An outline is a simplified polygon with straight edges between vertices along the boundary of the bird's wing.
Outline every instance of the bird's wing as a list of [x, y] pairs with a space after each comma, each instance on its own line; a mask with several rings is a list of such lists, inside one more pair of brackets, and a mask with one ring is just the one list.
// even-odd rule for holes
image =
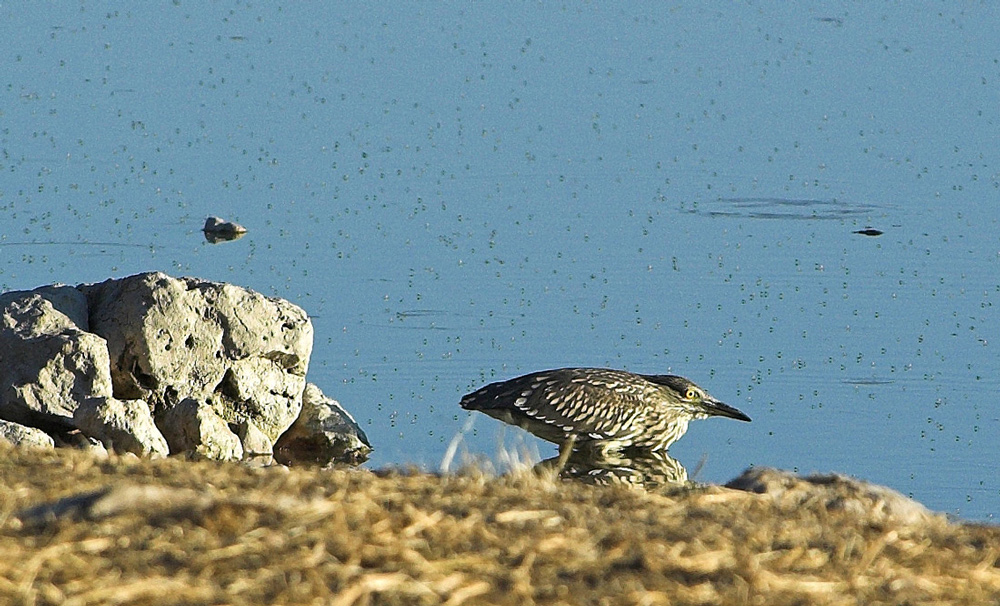
[[489, 385], [463, 398], [461, 404], [463, 408], [486, 412], [492, 408], [504, 408], [534, 420], [556, 426], [565, 431], [599, 440], [613, 438], [629, 425], [641, 414], [643, 393], [634, 387], [634, 381], [628, 382], [624, 373], [591, 369], [562, 369], [535, 373], [505, 382]]

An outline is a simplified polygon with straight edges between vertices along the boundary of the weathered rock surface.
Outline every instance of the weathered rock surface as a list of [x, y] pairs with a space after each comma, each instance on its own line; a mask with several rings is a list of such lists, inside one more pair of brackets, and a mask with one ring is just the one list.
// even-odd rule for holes
[[934, 515], [921, 504], [890, 488], [855, 479], [841, 474], [819, 474], [803, 477], [787, 471], [769, 468], [751, 468], [725, 485], [729, 488], [771, 496], [777, 504], [793, 509], [821, 502], [829, 511], [843, 511], [875, 523], [916, 524], [927, 522]]
[[243, 449], [243, 460], [253, 464], [262, 466], [274, 463], [273, 454], [274, 442], [251, 421], [244, 421], [236, 425], [234, 430], [239, 439]]
[[104, 397], [95, 397], [87, 399], [80, 403], [74, 412], [73, 419], [76, 425], [84, 434], [98, 438], [106, 447], [120, 453], [129, 452], [140, 456], [163, 457], [169, 454], [168, 443], [154, 423], [147, 403], [141, 400], [122, 400]]
[[54, 449], [54, 442], [53, 438], [40, 429], [29, 427], [5, 420], [0, 420], [0, 442], [5, 442], [15, 446]]
[[154, 418], [187, 397], [210, 404], [217, 414], [229, 424], [251, 419], [273, 441], [298, 417], [313, 338], [312, 326], [304, 310], [292, 304], [231, 285], [186, 278], [173, 278], [161, 273], [150, 273], [80, 287], [89, 300], [91, 329], [107, 339], [115, 397], [146, 400], [152, 407]]
[[[58, 439], [77, 430], [115, 450], [147, 456], [182, 453], [212, 459], [249, 459], [270, 463], [275, 441], [294, 423], [301, 411], [313, 336], [312, 325], [304, 311], [291, 303], [227, 284], [148, 273], [75, 287], [57, 285], [1, 295], [0, 306], [0, 419], [43, 430]], [[335, 401], [329, 400], [342, 414], [334, 424], [330, 413], [311, 412], [308, 423], [331, 445], [328, 450], [359, 461], [371, 450], [363, 433]], [[338, 439], [332, 434], [334, 425], [352, 433]], [[328, 400], [315, 386], [309, 396], [316, 401]], [[300, 428], [295, 439], [303, 440]]]
[[0, 418], [51, 431], [69, 430], [73, 427], [72, 416], [77, 405], [88, 397], [112, 397], [112, 386], [107, 348], [104, 339], [87, 331], [87, 300], [81, 292], [69, 286], [52, 286], [29, 292], [11, 292], [0, 297]]
[[364, 432], [347, 411], [343, 409], [337, 401], [325, 396], [316, 385], [309, 383], [304, 390], [302, 412], [294, 424], [276, 443], [274, 454], [276, 460], [284, 464], [299, 462], [326, 464], [332, 462], [346, 462], [358, 465], [366, 460], [372, 449]]
[[160, 422], [171, 451], [175, 453], [186, 453], [191, 457], [221, 460], [240, 460], [243, 455], [243, 448], [238, 436], [232, 431], [227, 423], [218, 415], [210, 404], [188, 398], [169, 408], [160, 415]]

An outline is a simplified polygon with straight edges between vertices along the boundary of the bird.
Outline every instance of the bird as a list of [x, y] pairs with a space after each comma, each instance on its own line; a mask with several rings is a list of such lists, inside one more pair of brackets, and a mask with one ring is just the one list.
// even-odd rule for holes
[[589, 452], [602, 457], [627, 450], [663, 452], [686, 432], [690, 420], [718, 416], [750, 422], [751, 418], [739, 410], [720, 401], [690, 380], [676, 375], [647, 375], [606, 368], [563, 368], [536, 372], [504, 381], [492, 383], [464, 396], [459, 403], [463, 409], [481, 412], [506, 423], [518, 426], [539, 437], [567, 449]]

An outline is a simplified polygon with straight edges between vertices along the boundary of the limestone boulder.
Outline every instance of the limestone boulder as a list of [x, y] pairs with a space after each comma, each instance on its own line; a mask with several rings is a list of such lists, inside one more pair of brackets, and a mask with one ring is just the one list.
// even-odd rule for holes
[[148, 456], [153, 458], [164, 457], [169, 454], [167, 442], [155, 424], [147, 403], [141, 400], [122, 400], [104, 397], [94, 397], [85, 400], [79, 404], [74, 412], [73, 421], [84, 434], [96, 438], [107, 448], [119, 453], [129, 452], [141, 456]]
[[243, 447], [239, 438], [216, 412], [211, 404], [188, 398], [162, 412], [159, 418], [160, 426], [172, 453], [183, 453], [194, 459], [229, 460], [234, 461], [243, 459]]
[[251, 421], [243, 421], [235, 426], [234, 430], [239, 439], [243, 449], [243, 459], [246, 463], [259, 466], [266, 466], [274, 463], [273, 454], [274, 441], [266, 435]]
[[372, 450], [371, 446], [364, 432], [349, 413], [335, 400], [328, 397], [314, 384], [308, 382], [303, 393], [301, 414], [294, 424], [275, 444], [274, 455], [277, 461], [284, 464], [307, 463], [317, 464], [342, 463], [356, 465], [365, 461]]
[[[306, 391], [306, 377], [314, 331], [306, 313], [292, 303], [228, 284], [152, 273], [74, 287], [58, 285], [0, 295], [0, 420], [15, 424], [7, 441], [23, 440], [16, 431], [42, 430], [59, 445], [90, 444], [140, 456], [183, 454], [204, 458], [272, 463], [276, 439], [283, 435], [283, 460], [363, 462], [371, 448], [366, 437], [347, 412], [313, 385]], [[305, 401], [307, 412], [299, 417]]]
[[87, 299], [81, 292], [70, 286], [53, 286], [30, 291], [9, 292], [0, 296], [0, 418], [57, 433], [73, 428], [73, 414], [78, 403], [89, 397], [109, 397], [113, 395], [107, 344], [103, 338], [86, 330], [88, 326]]
[[840, 474], [819, 474], [800, 476], [788, 471], [763, 467], [755, 467], [747, 470], [724, 486], [730, 488], [765, 495], [773, 499], [779, 506], [794, 510], [811, 503], [821, 503], [829, 512], [837, 511], [878, 524], [923, 524], [935, 516], [921, 504], [892, 489]]
[[0, 420], [0, 441], [15, 446], [48, 449], [54, 448], [55, 444], [53, 438], [43, 431], [39, 429], [18, 424], [10, 421]]
[[141, 399], [150, 404], [156, 421], [166, 435], [161, 416], [184, 399], [192, 399], [211, 407], [219, 418], [233, 426], [250, 421], [273, 442], [292, 424], [299, 414], [313, 337], [312, 326], [304, 310], [288, 302], [231, 285], [189, 278], [174, 278], [161, 273], [150, 273], [79, 287], [89, 301], [91, 330], [107, 339], [114, 393], [120, 399]]

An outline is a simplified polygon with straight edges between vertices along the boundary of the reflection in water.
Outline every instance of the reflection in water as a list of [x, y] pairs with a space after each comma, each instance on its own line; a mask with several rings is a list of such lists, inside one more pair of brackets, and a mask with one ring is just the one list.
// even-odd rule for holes
[[204, 236], [206, 241], [212, 244], [237, 240], [245, 236], [246, 232], [239, 232], [219, 233], [204, 231]]
[[884, 379], [873, 377], [869, 378], [851, 378], [842, 380], [841, 382], [848, 385], [864, 386], [887, 385], [895, 383], [896, 381], [892, 379]]
[[767, 197], [748, 198], [744, 197], [738, 198], [721, 198], [711, 201], [700, 201], [683, 210], [688, 213], [716, 217], [740, 217], [762, 219], [773, 219], [794, 220], [798, 219], [815, 220], [841, 219], [853, 216], [864, 215], [880, 210], [879, 206], [867, 203], [834, 199], [798, 199]]
[[[651, 489], [671, 484], [684, 484], [688, 482], [687, 472], [683, 465], [665, 452], [650, 452], [632, 453], [628, 456], [613, 453], [603, 457], [593, 457], [575, 450], [569, 457], [565, 466], [559, 474], [561, 478], [577, 480], [587, 484], [600, 485], [620, 484]], [[539, 462], [534, 468], [538, 471], [552, 469], [559, 465], [559, 456]]]

